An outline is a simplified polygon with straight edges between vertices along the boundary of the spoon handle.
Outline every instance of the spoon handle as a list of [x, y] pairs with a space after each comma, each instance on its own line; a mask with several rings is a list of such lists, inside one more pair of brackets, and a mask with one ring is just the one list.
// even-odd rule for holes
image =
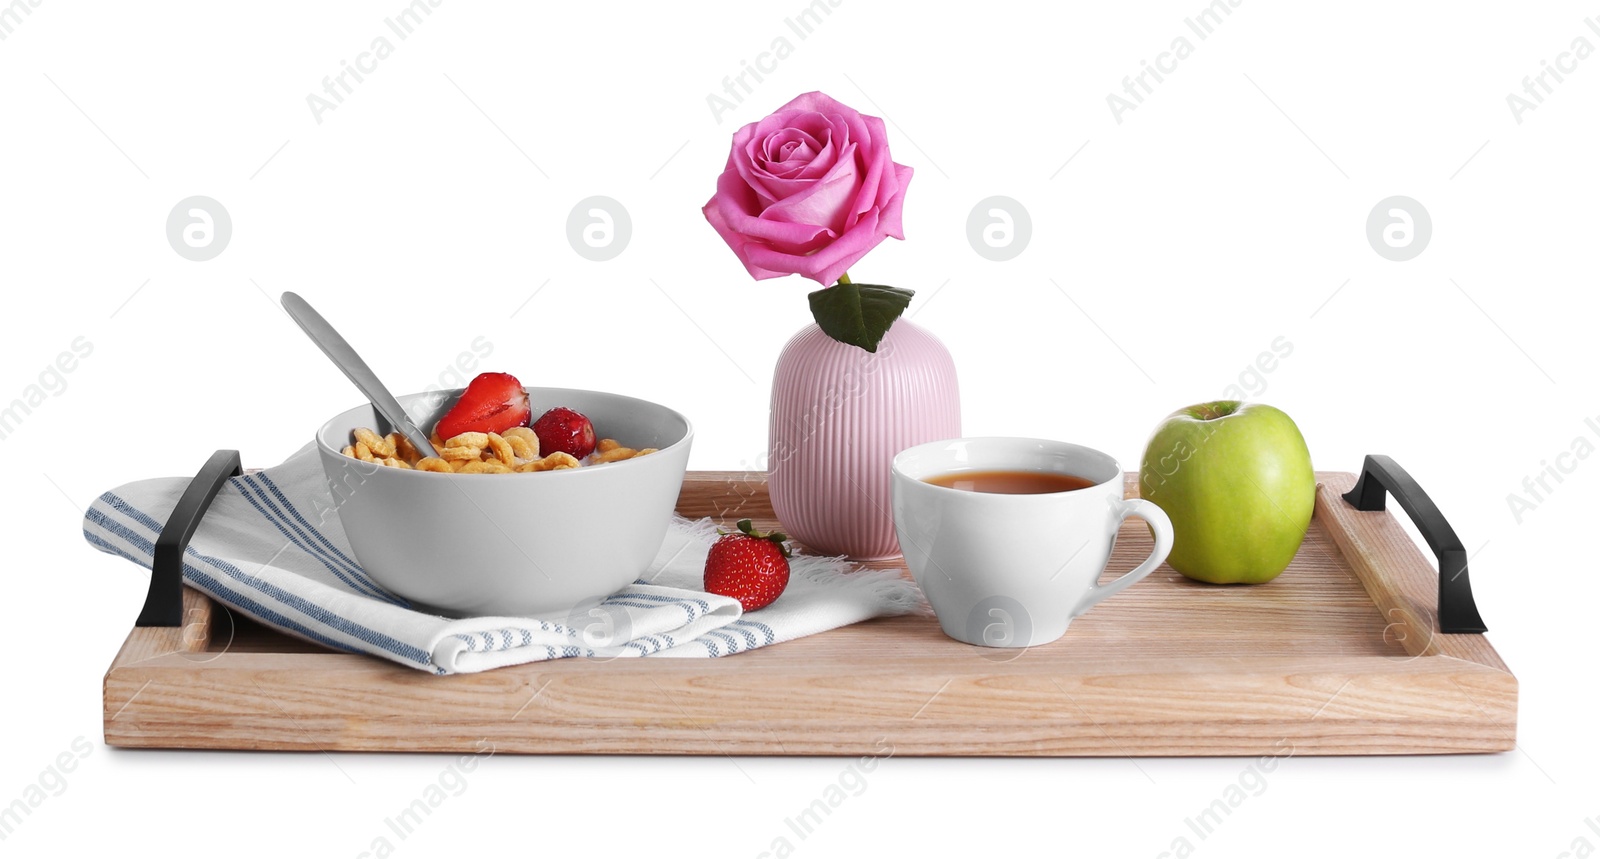
[[282, 305], [291, 317], [328, 357], [372, 403], [379, 413], [419, 451], [426, 456], [438, 456], [428, 436], [416, 426], [398, 402], [354, 349], [310, 304], [293, 292], [285, 292], [282, 296]]

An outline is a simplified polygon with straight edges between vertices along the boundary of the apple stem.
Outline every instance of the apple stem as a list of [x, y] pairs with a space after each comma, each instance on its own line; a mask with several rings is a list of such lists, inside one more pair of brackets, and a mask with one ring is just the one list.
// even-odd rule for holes
[[1213, 420], [1233, 414], [1236, 410], [1239, 403], [1235, 401], [1218, 401], [1202, 404], [1196, 407], [1196, 416], [1203, 420]]

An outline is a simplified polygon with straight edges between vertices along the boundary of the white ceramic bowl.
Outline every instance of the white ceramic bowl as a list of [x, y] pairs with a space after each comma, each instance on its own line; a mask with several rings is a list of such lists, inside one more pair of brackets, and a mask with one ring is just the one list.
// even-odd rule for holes
[[[316, 442], [344, 530], [361, 566], [376, 582], [422, 609], [449, 615], [546, 616], [565, 613], [615, 592], [643, 573], [662, 545], [681, 488], [693, 435], [689, 420], [674, 410], [636, 398], [575, 389], [528, 388], [534, 416], [561, 405], [590, 417], [600, 438], [613, 438], [629, 448], [659, 448], [655, 453], [624, 461], [549, 472], [508, 474], [443, 474], [377, 466], [342, 455], [355, 427], [380, 428], [380, 420], [369, 403], [341, 413], [317, 431]], [[397, 398], [420, 428], [430, 429], [460, 394], [458, 390]]]

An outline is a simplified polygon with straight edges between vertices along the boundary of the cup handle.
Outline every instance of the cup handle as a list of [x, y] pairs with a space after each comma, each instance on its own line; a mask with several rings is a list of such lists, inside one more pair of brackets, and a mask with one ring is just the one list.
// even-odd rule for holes
[[1131, 515], [1145, 520], [1149, 524], [1154, 538], [1154, 546], [1151, 554], [1140, 565], [1105, 585], [1093, 585], [1071, 615], [1077, 617], [1098, 603], [1146, 577], [1166, 560], [1172, 547], [1173, 531], [1170, 519], [1160, 507], [1144, 499], [1126, 499], [1119, 502], [1118, 528]]

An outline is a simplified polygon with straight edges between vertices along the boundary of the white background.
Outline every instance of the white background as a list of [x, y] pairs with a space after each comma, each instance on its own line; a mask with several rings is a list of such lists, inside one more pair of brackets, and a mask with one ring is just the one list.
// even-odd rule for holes
[[[1296, 418], [1321, 470], [1357, 470], [1365, 453], [1392, 454], [1432, 493], [1466, 543], [1490, 639], [1521, 680], [1518, 751], [1481, 757], [1290, 759], [1206, 841], [1182, 825], [1238, 779], [1245, 760], [889, 760], [796, 851], [814, 856], [921, 849], [989, 855], [1018, 843], [1048, 852], [1155, 856], [1186, 833], [1200, 856], [1352, 852], [1554, 855], [1596, 835], [1593, 638], [1597, 585], [1591, 549], [1600, 461], [1584, 461], [1518, 522], [1506, 499], [1581, 436], [1597, 444], [1594, 375], [1597, 57], [1585, 60], [1518, 124], [1505, 97], [1590, 30], [1595, 4], [1242, 4], [1203, 42], [1182, 25], [1202, 2], [1129, 4], [880, 4], [843, 0], [804, 41], [783, 24], [804, 2], [471, 4], [447, 0], [404, 42], [382, 24], [404, 4], [39, 3], [0, 44], [0, 281], [5, 301], [0, 405], [19, 395], [78, 336], [94, 352], [3, 442], [7, 665], [0, 804], [10, 803], [80, 734], [93, 748], [69, 781], [0, 845], [14, 855], [55, 855], [150, 841], [166, 851], [355, 856], [447, 766], [436, 756], [122, 752], [101, 745], [101, 677], [139, 609], [147, 575], [81, 541], [80, 512], [98, 492], [135, 478], [191, 473], [215, 447], [239, 447], [254, 466], [277, 462], [358, 397], [273, 304], [279, 291], [297, 289], [336, 323], [395, 389], [420, 391], [479, 336], [495, 346], [488, 364], [533, 384], [587, 387], [643, 396], [684, 410], [699, 428], [691, 468], [744, 468], [764, 451], [770, 372], [786, 338], [808, 321], [803, 279], [753, 282], [701, 216], [735, 129], [812, 88], [887, 119], [896, 160], [912, 166], [903, 242], [888, 241], [851, 270], [856, 280], [916, 288], [915, 320], [944, 339], [959, 365], [967, 433], [1053, 436], [1100, 446], [1135, 468], [1147, 433], [1173, 408], [1219, 396], [1276, 337], [1294, 346], [1257, 395]], [[493, 757], [397, 851], [404, 855], [466, 854], [494, 847], [585, 855], [758, 855], [846, 766], [843, 760]], [[233, 216], [232, 243], [209, 263], [180, 259], [163, 235], [168, 210], [195, 193], [217, 198]], [[1364, 237], [1368, 210], [1395, 193], [1419, 199], [1433, 216], [1432, 244], [1409, 263], [1381, 259]], [[615, 197], [632, 214], [632, 243], [609, 263], [581, 259], [564, 235], [568, 210], [589, 195]], [[1032, 214], [1032, 243], [1009, 263], [984, 260], [966, 242], [968, 210], [989, 195], [1012, 196]], [[1196, 50], [1119, 125], [1105, 98], [1182, 34]], [[319, 125], [305, 99], [382, 34], [396, 50]], [[706, 97], [782, 36], [794, 51], [719, 123]]]

